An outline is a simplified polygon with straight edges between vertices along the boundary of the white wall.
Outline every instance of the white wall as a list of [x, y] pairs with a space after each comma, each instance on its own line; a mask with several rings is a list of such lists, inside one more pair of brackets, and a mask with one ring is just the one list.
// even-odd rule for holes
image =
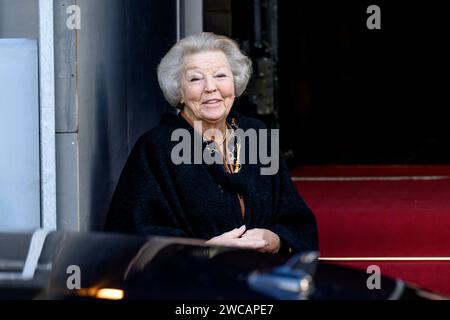
[[25, 231], [40, 227], [40, 192], [39, 149], [39, 116], [38, 83], [38, 48], [36, 39], [0, 39], [0, 231]]

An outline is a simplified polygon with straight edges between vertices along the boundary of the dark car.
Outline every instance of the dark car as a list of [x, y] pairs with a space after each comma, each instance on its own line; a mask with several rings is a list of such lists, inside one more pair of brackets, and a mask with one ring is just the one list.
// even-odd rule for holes
[[39, 230], [28, 234], [0, 234], [0, 299], [170, 299], [195, 300], [199, 299], [218, 300], [236, 299], [277, 300], [360, 300], [445, 299], [445, 297], [417, 288], [401, 280], [380, 276], [380, 288], [374, 288], [368, 285], [370, 274], [320, 261], [317, 252], [305, 252], [294, 255], [268, 254], [206, 245], [201, 240], [160, 237], [144, 237], [107, 233], [72, 233]]

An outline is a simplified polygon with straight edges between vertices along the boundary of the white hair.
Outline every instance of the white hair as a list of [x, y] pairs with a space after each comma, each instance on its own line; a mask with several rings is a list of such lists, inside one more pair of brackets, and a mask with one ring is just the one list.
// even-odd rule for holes
[[159, 84], [166, 99], [172, 106], [180, 107], [181, 97], [181, 80], [184, 58], [189, 55], [201, 52], [210, 51], [220, 51], [224, 53], [230, 66], [234, 79], [235, 92], [236, 96], [240, 96], [244, 91], [249, 81], [252, 71], [252, 62], [246, 55], [241, 52], [237, 43], [233, 40], [225, 36], [207, 32], [203, 32], [182, 39], [175, 44], [162, 59], [158, 67], [157, 72]]

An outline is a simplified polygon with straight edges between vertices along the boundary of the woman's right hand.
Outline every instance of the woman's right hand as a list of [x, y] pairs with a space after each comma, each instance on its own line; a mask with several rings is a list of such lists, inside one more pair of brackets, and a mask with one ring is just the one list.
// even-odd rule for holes
[[218, 236], [214, 237], [204, 243], [209, 244], [222, 246], [233, 247], [244, 249], [251, 249], [255, 250], [263, 248], [267, 245], [266, 241], [260, 239], [244, 240], [240, 237], [246, 232], [246, 226], [244, 225], [240, 227], [224, 233]]

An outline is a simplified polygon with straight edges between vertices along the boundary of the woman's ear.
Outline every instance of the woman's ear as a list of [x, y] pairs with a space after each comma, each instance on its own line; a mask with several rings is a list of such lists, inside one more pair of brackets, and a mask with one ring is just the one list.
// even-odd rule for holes
[[180, 110], [183, 110], [184, 109], [185, 103], [183, 99], [181, 99], [179, 103], [178, 103], [176, 107]]
[[183, 90], [180, 90], [180, 99], [179, 104], [180, 106], [184, 106], [185, 104], [184, 94]]

